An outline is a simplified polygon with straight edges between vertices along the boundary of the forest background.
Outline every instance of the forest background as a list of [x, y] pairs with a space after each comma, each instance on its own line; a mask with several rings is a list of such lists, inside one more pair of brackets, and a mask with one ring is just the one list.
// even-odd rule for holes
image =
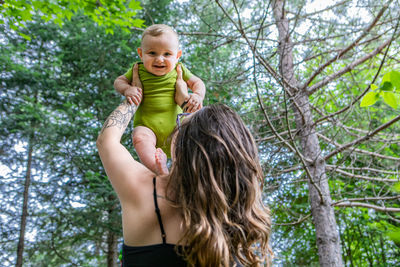
[[[400, 146], [400, 112], [399, 1], [361, 0], [321, 1], [301, 0], [250, 1], [240, 0], [206, 1], [202, 0], [84, 1], [24, 1], [0, 1], [0, 161], [0, 242], [3, 252], [0, 256], [0, 266], [117, 266], [122, 241], [119, 203], [100, 163], [95, 144], [96, 137], [106, 117], [123, 98], [113, 90], [113, 80], [125, 71], [138, 57], [136, 52], [144, 26], [156, 23], [165, 23], [175, 28], [180, 36], [183, 53], [182, 62], [206, 83], [207, 92], [204, 104], [225, 103], [237, 111], [251, 130], [258, 144], [264, 173], [264, 201], [271, 208], [273, 224], [272, 245], [275, 255], [273, 266], [400, 266], [400, 190], [399, 186]], [[128, 132], [122, 141], [136, 157]]]

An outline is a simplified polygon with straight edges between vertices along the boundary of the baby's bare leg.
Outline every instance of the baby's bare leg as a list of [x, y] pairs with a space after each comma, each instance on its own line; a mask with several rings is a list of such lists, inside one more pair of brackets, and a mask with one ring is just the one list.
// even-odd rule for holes
[[157, 148], [156, 150], [155, 157], [157, 169], [157, 174], [161, 175], [165, 175], [169, 174], [169, 171], [167, 167], [167, 157], [166, 155], [161, 148]]
[[148, 168], [155, 173], [158, 173], [157, 168], [155, 156], [156, 150], [156, 136], [153, 131], [146, 127], [142, 126], [137, 126], [134, 130], [132, 137], [133, 144], [138, 155], [142, 163]]

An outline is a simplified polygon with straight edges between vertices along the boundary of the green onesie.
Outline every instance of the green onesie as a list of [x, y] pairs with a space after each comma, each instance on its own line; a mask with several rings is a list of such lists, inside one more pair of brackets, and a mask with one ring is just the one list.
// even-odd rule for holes
[[[182, 109], [177, 105], [174, 99], [175, 95], [175, 85], [177, 77], [177, 73], [175, 68], [168, 73], [162, 76], [157, 76], [152, 74], [145, 69], [142, 62], [138, 62], [139, 66], [139, 75], [143, 88], [143, 99], [136, 112], [134, 118], [134, 127], [143, 126], [150, 128], [155, 133], [157, 140], [156, 146], [162, 148], [169, 158], [170, 156], [170, 143], [168, 138], [176, 126], [176, 122], [177, 114], [181, 113]], [[193, 74], [180, 63], [177, 63], [181, 65], [183, 80], [187, 81]], [[123, 75], [131, 82], [134, 63], [133, 66]]]

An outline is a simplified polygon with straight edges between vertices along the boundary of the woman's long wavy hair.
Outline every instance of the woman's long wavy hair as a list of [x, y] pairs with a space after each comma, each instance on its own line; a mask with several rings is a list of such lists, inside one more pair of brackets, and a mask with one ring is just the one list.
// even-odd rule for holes
[[241, 119], [233, 110], [224, 105], [209, 105], [184, 120], [173, 141], [172, 152], [173, 161], [167, 191], [168, 198], [175, 200], [182, 213], [185, 231], [181, 241], [185, 246], [183, 254], [190, 266], [232, 266], [238, 261], [245, 266], [260, 266], [264, 261], [269, 265], [272, 255], [269, 242], [271, 224], [269, 210], [263, 205], [262, 196], [263, 174], [259, 163], [258, 152], [253, 138]]

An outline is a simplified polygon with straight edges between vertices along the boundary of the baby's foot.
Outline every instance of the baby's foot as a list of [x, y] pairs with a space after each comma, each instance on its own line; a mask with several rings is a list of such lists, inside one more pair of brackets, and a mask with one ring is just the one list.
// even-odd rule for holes
[[188, 100], [189, 100], [189, 96], [186, 82], [184, 81], [182, 77], [182, 72], [181, 67], [179, 64], [176, 68], [177, 74], [177, 79], [175, 89], [176, 87], [175, 96], [175, 101], [177, 104], [183, 108], [183, 107]]
[[166, 155], [161, 148], [157, 148], [155, 153], [156, 167], [156, 171], [158, 175], [168, 175], [169, 173], [169, 171], [167, 167], [167, 157]]

